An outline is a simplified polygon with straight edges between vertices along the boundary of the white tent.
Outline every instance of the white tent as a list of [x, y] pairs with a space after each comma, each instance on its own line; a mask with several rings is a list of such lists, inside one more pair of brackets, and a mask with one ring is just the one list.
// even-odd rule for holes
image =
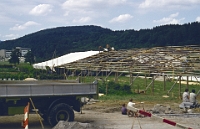
[[53, 69], [53, 67], [61, 66], [62, 65], [73, 62], [78, 60], [83, 59], [88, 57], [99, 53], [99, 51], [87, 51], [85, 52], [79, 52], [71, 53], [61, 56], [57, 58], [54, 58], [54, 59], [39, 63], [35, 64], [33, 64], [33, 67], [37, 69], [46, 69], [46, 66], [48, 66]]
[[[200, 76], [188, 76], [188, 81], [196, 81], [200, 82]], [[187, 76], [183, 76], [182, 75], [181, 80], [185, 80], [186, 81], [187, 80]], [[178, 77], [170, 77], [178, 80], [180, 78]]]

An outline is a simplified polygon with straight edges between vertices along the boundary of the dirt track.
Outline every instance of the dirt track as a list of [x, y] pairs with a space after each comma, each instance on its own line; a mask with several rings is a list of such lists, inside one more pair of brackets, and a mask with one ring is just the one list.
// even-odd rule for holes
[[[142, 118], [129, 117], [125, 115], [121, 115], [120, 111], [120, 107], [110, 107], [100, 106], [93, 104], [95, 105], [86, 105], [83, 109], [83, 114], [79, 113], [75, 113], [75, 121], [81, 122], [84, 123], [89, 123], [93, 124], [97, 126], [105, 127], [107, 129], [157, 129], [181, 129], [162, 122], [156, 119], [146, 117]], [[22, 118], [23, 120], [23, 115], [18, 115], [14, 116], [0, 117], [0, 129], [22, 129], [21, 124]], [[175, 122], [180, 123], [186, 126], [191, 127], [194, 129], [199, 129], [200, 127], [200, 123], [199, 125], [200, 118], [198, 117], [187, 118], [175, 117], [167, 117], [167, 119], [169, 119]], [[30, 117], [29, 125], [29, 129], [42, 129], [38, 120], [38, 118], [35, 114], [31, 114]], [[48, 125], [48, 124], [44, 123], [45, 129], [49, 129], [53, 128]]]

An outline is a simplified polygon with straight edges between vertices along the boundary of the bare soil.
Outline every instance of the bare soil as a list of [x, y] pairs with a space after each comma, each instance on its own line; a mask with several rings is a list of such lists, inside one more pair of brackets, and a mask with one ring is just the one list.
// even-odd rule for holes
[[[126, 115], [122, 115], [120, 111], [121, 105], [122, 104], [114, 103], [96, 102], [95, 104], [87, 105], [83, 106], [82, 113], [79, 113], [75, 112], [75, 121], [83, 123], [89, 123], [95, 125], [95, 126], [107, 129], [170, 129], [181, 129], [165, 123], [164, 123], [159, 119], [155, 118], [143, 117], [129, 117]], [[8, 116], [0, 117], [0, 129], [22, 129], [21, 125], [21, 121], [22, 121], [24, 116], [22, 115], [17, 115], [13, 116]], [[200, 127], [200, 116], [192, 117], [185, 117], [163, 116], [167, 119], [191, 128], [195, 129], [199, 129]], [[40, 123], [36, 114], [30, 114], [29, 121], [29, 129], [42, 129]], [[137, 108], [142, 109], [144, 105], [144, 110], [150, 110], [155, 105], [151, 104], [147, 104], [143, 105], [138, 104]], [[47, 123], [43, 122], [44, 124], [45, 129], [53, 129]], [[172, 106], [174, 110], [180, 110], [176, 107], [175, 103], [174, 106]], [[199, 109], [195, 109], [195, 112], [199, 112]]]

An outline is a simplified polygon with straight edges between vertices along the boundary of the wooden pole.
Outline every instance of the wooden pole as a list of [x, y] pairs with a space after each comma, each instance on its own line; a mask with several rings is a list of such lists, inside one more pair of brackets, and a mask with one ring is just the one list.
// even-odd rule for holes
[[108, 84], [106, 82], [106, 96], [108, 92]]
[[106, 88], [106, 96], [108, 94], [108, 90], [107, 77], [107, 70], [106, 72], [106, 76], [105, 80]]
[[179, 97], [181, 100], [181, 76], [179, 76]]
[[42, 129], [44, 129], [44, 125], [43, 124], [40, 116], [37, 110], [36, 109], [34, 104], [31, 98], [29, 98], [34, 109], [36, 114], [37, 114], [39, 120], [42, 127]]
[[164, 80], [164, 84], [163, 89], [165, 92], [166, 88], [166, 75], [163, 75]]
[[118, 82], [118, 72], [115, 72], [115, 82]]
[[145, 73], [145, 87], [147, 87], [147, 75]]
[[187, 76], [187, 85], [186, 86], [188, 90], [189, 88], [189, 76]]
[[133, 84], [133, 76], [131, 72], [130, 75], [130, 84]]
[[81, 69], [81, 82], [83, 82], [83, 71]]
[[153, 79], [152, 82], [152, 93], [154, 96], [154, 74], [152, 78]]

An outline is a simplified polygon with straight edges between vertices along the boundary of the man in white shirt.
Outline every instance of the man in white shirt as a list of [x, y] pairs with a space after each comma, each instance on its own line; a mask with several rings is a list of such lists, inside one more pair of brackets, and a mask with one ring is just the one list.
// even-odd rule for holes
[[127, 106], [131, 106], [131, 107], [135, 105], [136, 104], [132, 102], [133, 100], [134, 99], [130, 99], [127, 105]]
[[195, 90], [193, 88], [192, 91], [190, 94], [190, 102], [194, 104], [195, 106], [196, 102], [196, 97]]
[[[129, 109], [127, 113], [129, 117], [138, 116], [138, 113], [130, 110]], [[127, 107], [134, 107], [135, 103], [131, 102], [134, 100], [132, 99], [130, 99], [127, 105]]]
[[183, 102], [178, 106], [181, 108], [185, 110], [186, 112], [187, 110], [188, 109], [195, 107], [192, 105], [194, 104], [190, 102], [189, 96], [189, 92], [188, 91], [190, 90], [186, 89], [185, 90], [185, 91], [182, 96], [182, 100]]
[[190, 90], [186, 89], [185, 90], [185, 91], [182, 96], [183, 103], [184, 102], [190, 102], [189, 97], [189, 92], [188, 91]]

